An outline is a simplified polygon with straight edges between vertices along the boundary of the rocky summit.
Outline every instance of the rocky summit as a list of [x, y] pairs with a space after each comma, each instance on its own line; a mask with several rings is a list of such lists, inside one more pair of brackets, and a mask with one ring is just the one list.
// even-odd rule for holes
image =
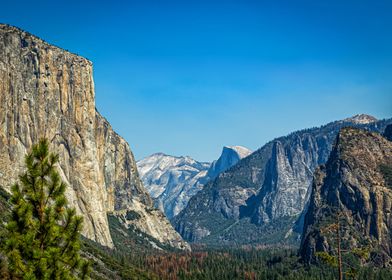
[[392, 120], [377, 120], [369, 115], [358, 115], [351, 118], [330, 123], [321, 127], [302, 130], [273, 140], [240, 161], [230, 169], [220, 174], [215, 180], [211, 181], [199, 192], [191, 198], [187, 206], [172, 222], [176, 228], [186, 240], [210, 244], [236, 244], [283, 243], [298, 244], [303, 222], [303, 211], [309, 198], [314, 170], [321, 164], [326, 163], [339, 130], [344, 127], [351, 126], [359, 127], [372, 131], [382, 132]]
[[207, 176], [209, 180], [213, 180], [214, 179], [221, 173], [227, 170], [236, 164], [242, 159], [248, 156], [252, 153], [252, 151], [244, 147], [240, 146], [224, 146], [221, 154], [217, 161], [212, 162], [212, 163], [207, 173]]
[[199, 162], [189, 157], [177, 157], [168, 155], [161, 153], [156, 153], [137, 162], [139, 173], [144, 184], [151, 196], [155, 201], [156, 206], [163, 211], [170, 220], [180, 213], [186, 207], [188, 202], [196, 193], [200, 191], [207, 182], [216, 178], [219, 174], [235, 165], [238, 161], [247, 156], [252, 152], [248, 149], [241, 146], [225, 146], [219, 158], [212, 163]]
[[126, 141], [115, 132], [105, 118], [101, 116], [95, 107], [95, 96], [92, 64], [89, 60], [49, 44], [33, 35], [11, 26], [0, 24], [0, 185], [8, 190], [23, 170], [25, 153], [42, 137], [49, 139], [51, 148], [60, 155], [59, 171], [63, 180], [68, 184], [67, 195], [68, 200], [84, 218], [83, 235], [111, 248], [113, 243], [110, 233], [107, 215], [110, 212], [120, 216], [128, 209], [141, 212], [140, 217], [149, 222], [142, 226], [142, 221], [132, 221], [134, 225], [139, 225], [141, 230], [162, 242], [181, 248], [188, 246], [174, 230], [159, 211], [153, 211], [153, 202], [140, 181], [134, 157]]
[[336, 144], [326, 165], [321, 167], [315, 172], [309, 206], [305, 216], [305, 221], [300, 252], [303, 259], [308, 262], [315, 261], [315, 252], [322, 251], [332, 252], [336, 247], [336, 241], [323, 230], [331, 221], [327, 219], [339, 212], [342, 217], [341, 235], [342, 243], [351, 249], [358, 248], [363, 245], [370, 250], [372, 261], [380, 265], [391, 265], [392, 247], [392, 221], [391, 217], [392, 205], [392, 142], [379, 134], [352, 128], [343, 128], [338, 136]]

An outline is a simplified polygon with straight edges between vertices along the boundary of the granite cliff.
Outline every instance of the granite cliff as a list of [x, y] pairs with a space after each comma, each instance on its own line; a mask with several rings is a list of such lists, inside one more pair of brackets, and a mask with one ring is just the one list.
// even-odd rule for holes
[[213, 180], [223, 172], [227, 170], [236, 164], [242, 159], [250, 155], [252, 151], [244, 147], [240, 146], [224, 146], [220, 156], [217, 160], [213, 161], [208, 171], [206, 176], [209, 180]]
[[306, 214], [300, 252], [303, 259], [308, 262], [314, 261], [316, 251], [323, 251], [329, 252], [335, 248], [335, 241], [322, 230], [328, 226], [328, 219], [332, 216], [339, 214], [342, 220], [341, 233], [342, 242], [349, 248], [355, 248], [364, 245], [371, 250], [371, 260], [380, 265], [391, 265], [392, 247], [392, 142], [384, 138], [380, 134], [352, 128], [343, 128], [338, 136], [336, 144], [326, 165], [320, 167], [315, 173], [309, 205]]
[[68, 200], [84, 218], [83, 235], [111, 248], [113, 243], [110, 233], [107, 215], [109, 212], [119, 216], [128, 209], [141, 212], [139, 221], [130, 222], [142, 226], [141, 230], [164, 243], [183, 248], [188, 247], [159, 211], [155, 211], [152, 200], [140, 181], [134, 157], [127, 142], [115, 132], [105, 118], [101, 116], [95, 107], [95, 96], [92, 64], [89, 60], [49, 44], [42, 40], [15, 27], [0, 24], [0, 185], [8, 190], [23, 170], [24, 155], [39, 138], [46, 137], [50, 142], [51, 148], [60, 155], [59, 172], [69, 187], [66, 192]]
[[172, 222], [184, 238], [189, 241], [213, 244], [289, 243], [298, 243], [302, 229], [303, 218], [301, 214], [306, 207], [310, 192], [314, 170], [320, 165], [327, 161], [337, 134], [341, 128], [348, 126], [360, 127], [373, 131], [382, 132], [392, 120], [384, 120], [378, 121], [373, 117], [366, 115], [358, 115], [351, 118], [333, 122], [320, 127], [302, 130], [269, 142], [259, 149], [240, 161], [230, 169], [222, 173], [214, 180], [210, 182], [190, 200], [187, 206]]

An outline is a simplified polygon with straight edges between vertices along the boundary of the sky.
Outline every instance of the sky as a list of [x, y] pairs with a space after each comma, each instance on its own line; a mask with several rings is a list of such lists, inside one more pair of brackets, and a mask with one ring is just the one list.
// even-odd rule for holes
[[200, 161], [212, 161], [218, 157], [224, 145], [241, 145], [255, 150], [270, 140], [300, 129], [317, 126], [361, 113], [369, 114], [381, 119], [392, 117], [392, 1], [299, 0], [237, 1], [212, 0], [184, 1], [157, 0], [121, 1], [22, 1], [2, 1], [0, 11], [0, 22], [14, 25], [32, 33], [53, 44], [85, 57], [93, 61], [97, 110], [109, 120], [115, 130], [127, 140], [137, 160], [159, 151], [175, 156], [188, 155]]

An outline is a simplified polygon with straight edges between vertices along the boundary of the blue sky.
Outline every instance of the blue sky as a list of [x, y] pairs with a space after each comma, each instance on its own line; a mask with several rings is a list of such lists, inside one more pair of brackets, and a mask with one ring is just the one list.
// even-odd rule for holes
[[360, 113], [367, 113], [379, 118], [392, 117], [392, 1], [310, 1], [282, 1], [278, 0], [264, 1], [203, 1], [185, 1], [141, 0], [137, 1], [2, 1], [0, 12], [0, 21], [17, 26], [39, 36], [51, 43], [93, 60], [97, 109], [109, 120], [116, 131], [128, 141], [137, 159], [155, 152], [163, 152], [174, 155], [189, 155], [198, 160], [209, 161], [218, 157], [223, 145], [242, 145], [255, 150], [271, 139], [299, 129], [315, 126]]

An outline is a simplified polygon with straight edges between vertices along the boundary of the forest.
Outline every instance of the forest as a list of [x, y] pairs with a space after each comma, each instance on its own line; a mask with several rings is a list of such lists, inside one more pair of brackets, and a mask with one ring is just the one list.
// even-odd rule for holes
[[[292, 280], [299, 279], [309, 280], [334, 279], [338, 279], [338, 271], [336, 267], [321, 262], [317, 264], [307, 265], [302, 262], [298, 256], [296, 248], [254, 248], [250, 247], [211, 249], [201, 246], [194, 246], [192, 252], [149, 253], [136, 255], [115, 251], [108, 252], [102, 247], [92, 246], [90, 241], [88, 250], [93, 250], [96, 255], [106, 254], [105, 259], [107, 263], [112, 263], [113, 267], [120, 264], [122, 268], [121, 279], [140, 279], [142, 270], [144, 279], [168, 279], [172, 280], [183, 279], [250, 279]], [[355, 268], [355, 273], [345, 273], [344, 279], [384, 280], [392, 279], [392, 271], [387, 268], [377, 268], [373, 266], [361, 265], [352, 258]], [[92, 264], [95, 269], [99, 266], [98, 262]]]

